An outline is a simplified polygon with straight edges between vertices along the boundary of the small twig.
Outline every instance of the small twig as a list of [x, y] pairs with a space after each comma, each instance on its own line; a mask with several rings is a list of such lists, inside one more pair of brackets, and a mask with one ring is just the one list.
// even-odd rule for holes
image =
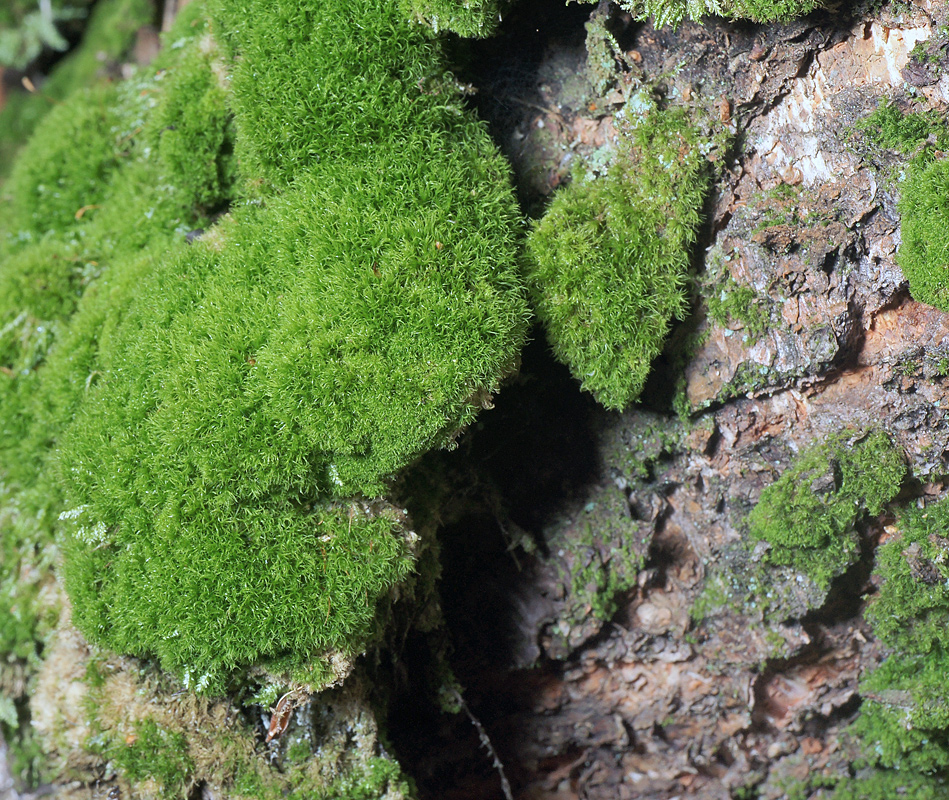
[[478, 732], [481, 746], [487, 751], [492, 760], [493, 764], [499, 775], [505, 800], [514, 800], [510, 785], [501, 762], [483, 726], [470, 709], [459, 692], [453, 688], [452, 693], [456, 701], [465, 712]]

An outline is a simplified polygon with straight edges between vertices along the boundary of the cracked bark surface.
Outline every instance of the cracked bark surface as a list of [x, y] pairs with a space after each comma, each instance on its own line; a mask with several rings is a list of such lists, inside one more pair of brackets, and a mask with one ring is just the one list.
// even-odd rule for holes
[[[898, 161], [889, 154], [869, 151], [855, 126], [883, 100], [942, 111], [949, 100], [949, 79], [933, 58], [921, 63], [910, 55], [917, 44], [942, 54], [933, 37], [948, 13], [937, 3], [915, 3], [879, 9], [843, 8], [786, 25], [685, 24], [676, 32], [637, 25], [614, 10], [609, 25], [625, 51], [625, 66], [612, 88], [594, 101], [575, 85], [586, 56], [577, 40], [555, 39], [539, 62], [531, 100], [496, 108], [511, 86], [490, 81], [480, 102], [516, 169], [522, 193], [546, 195], [564, 181], [577, 158], [592, 158], [611, 146], [614, 115], [641, 80], [658, 82], [668, 102], [702, 108], [736, 132], [736, 147], [710, 204], [699, 277], [700, 294], [745, 287], [753, 292], [754, 319], [715, 322], [698, 299], [693, 317], [677, 331], [638, 408], [620, 415], [584, 407], [595, 444], [595, 469], [557, 498], [538, 499], [548, 516], [529, 530], [539, 544], [503, 582], [507, 600], [478, 622], [458, 613], [461, 635], [456, 667], [523, 798], [726, 798], [754, 784], [761, 798], [783, 798], [789, 780], [845, 774], [858, 751], [844, 731], [860, 710], [858, 679], [887, 655], [860, 616], [872, 585], [872, 554], [892, 519], [884, 515], [861, 526], [863, 558], [823, 593], [786, 575], [773, 588], [789, 613], [781, 625], [764, 626], [756, 612], [717, 613], [696, 623], [689, 614], [709, 574], [726, 574], [747, 558], [745, 517], [760, 495], [805, 447], [845, 429], [884, 428], [907, 454], [912, 479], [894, 507], [943, 492], [949, 446], [944, 360], [949, 353], [949, 316], [911, 299], [895, 257], [899, 244]], [[607, 621], [598, 620], [572, 576], [591, 563], [609, 571], [621, 542], [644, 559]], [[424, 796], [494, 796], [488, 771], [466, 789], [437, 779], [446, 756], [431, 752], [416, 761]], [[691, 426], [662, 411], [677, 375], [673, 357], [687, 345], [692, 348], [683, 372]], [[507, 641], [503, 659], [483, 657], [484, 644], [501, 629]], [[459, 603], [470, 615], [484, 583]], [[556, 415], [541, 423], [524, 412], [524, 424], [560, 425]]]

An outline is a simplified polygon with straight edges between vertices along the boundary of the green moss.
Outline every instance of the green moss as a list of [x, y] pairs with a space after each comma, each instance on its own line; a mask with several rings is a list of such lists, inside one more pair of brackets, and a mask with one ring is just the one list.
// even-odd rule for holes
[[152, 720], [143, 720], [125, 735], [99, 736], [90, 743], [90, 750], [100, 754], [122, 773], [127, 780], [137, 783], [149, 778], [158, 782], [164, 797], [184, 797], [194, 771], [194, 763], [188, 753], [187, 742], [183, 734], [161, 728]]
[[944, 779], [905, 771], [901, 772], [894, 772], [882, 770], [863, 770], [855, 776], [843, 779], [827, 797], [827, 800], [891, 800], [895, 797], [905, 797], [917, 800], [941, 800], [946, 797], [949, 790]]
[[571, 598], [582, 607], [584, 613], [591, 613], [597, 620], [606, 620], [612, 617], [622, 594], [635, 586], [638, 574], [644, 563], [649, 526], [629, 518], [628, 501], [624, 492], [611, 484], [599, 493], [584, 508], [576, 522], [574, 535], [562, 542], [555, 540], [555, 546], [565, 551], [567, 561], [573, 566], [570, 574]]
[[644, 20], [651, 18], [657, 27], [668, 26], [676, 27], [686, 18], [701, 22], [703, 17], [713, 14], [735, 19], [748, 19], [758, 22], [785, 21], [808, 13], [823, 5], [817, 0], [622, 0], [620, 5], [636, 18]]
[[[505, 166], [483, 127], [464, 110], [434, 38], [387, 3], [281, 5], [223, 0], [215, 5], [216, 29], [228, 32], [220, 54], [196, 10], [170, 33], [158, 64], [125, 83], [77, 94], [44, 121], [11, 180], [2, 278], [14, 290], [1, 299], [4, 406], [0, 412], [0, 474], [16, 474], [20, 490], [58, 475], [65, 500], [49, 494], [64, 533], [65, 575], [75, 622], [89, 638], [123, 652], [156, 656], [195, 688], [220, 692], [233, 670], [261, 663], [314, 687], [341, 678], [330, 655], [344, 665], [383, 630], [396, 587], [409, 579], [418, 540], [403, 512], [380, 499], [400, 471], [429, 448], [450, 445], [515, 365], [529, 316], [515, 261], [518, 214]], [[210, 228], [190, 245], [186, 233]]]
[[55, 779], [56, 775], [50, 764], [41, 742], [31, 726], [25, 697], [15, 702], [0, 694], [0, 732], [7, 747], [5, 759], [8, 772], [21, 790], [25, 787], [33, 788]]
[[861, 682], [861, 692], [865, 698], [860, 715], [851, 728], [862, 741], [866, 762], [908, 772], [930, 773], [949, 769], [949, 698], [945, 677], [949, 664], [949, 658], [940, 646], [925, 655], [895, 653]]
[[44, 116], [79, 89], [86, 88], [107, 77], [104, 73], [109, 67], [122, 59], [135, 40], [135, 33], [140, 27], [153, 21], [155, 10], [150, 0], [102, 0], [94, 5], [87, 29], [80, 45], [58, 63], [38, 94], [11, 93], [4, 108], [0, 112], [0, 177], [7, 172], [17, 151]]
[[945, 537], [949, 524], [949, 501], [944, 500], [924, 508], [908, 508], [902, 513], [899, 523], [899, 535], [877, 548], [876, 569], [883, 582], [878, 594], [865, 613], [876, 633], [890, 646], [903, 653], [926, 654], [933, 646], [949, 651], [949, 563], [949, 541]]
[[430, 26], [435, 32], [450, 31], [466, 38], [484, 38], [492, 35], [496, 30], [504, 14], [510, 5], [509, 0], [401, 0], [403, 14], [410, 19], [417, 19]]
[[910, 285], [910, 291], [915, 299], [945, 311], [949, 310], [949, 234], [946, 227], [949, 222], [949, 161], [937, 160], [925, 165], [918, 163], [913, 164], [903, 185], [900, 203], [902, 241], [897, 260]]
[[[527, 276], [534, 304], [556, 357], [567, 365], [583, 387], [609, 408], [622, 409], [636, 399], [643, 387], [653, 359], [659, 354], [672, 319], [682, 314], [686, 306], [690, 250], [695, 239], [707, 174], [699, 136], [684, 110], [660, 108], [638, 96], [628, 108], [628, 124], [622, 129], [619, 153], [606, 174], [599, 178], [577, 175], [570, 185], [558, 193], [543, 217], [529, 235]], [[646, 111], [640, 115], [632, 109], [645, 103]]]
[[949, 163], [941, 155], [949, 146], [949, 128], [944, 119], [934, 112], [905, 113], [893, 103], [883, 103], [857, 127], [871, 144], [911, 157], [906, 165], [899, 204], [902, 242], [896, 259], [909, 283], [912, 296], [915, 300], [949, 311], [949, 236], [946, 225], [949, 218]]
[[706, 307], [707, 317], [721, 327], [728, 327], [737, 322], [743, 327], [750, 343], [760, 338], [766, 332], [770, 317], [767, 309], [770, 304], [767, 298], [763, 298], [750, 286], [738, 284], [730, 274], [725, 262], [731, 260], [731, 256], [716, 252], [717, 258], [710, 259], [702, 280], [702, 293]]
[[852, 730], [861, 738], [867, 763], [901, 770], [944, 773], [949, 766], [949, 696], [946, 691], [945, 676], [949, 663], [949, 593], [947, 589], [949, 542], [945, 535], [949, 521], [949, 501], [943, 500], [925, 508], [908, 508], [899, 516], [899, 533], [878, 548], [876, 571], [882, 581], [878, 592], [865, 613], [875, 632], [893, 651], [883, 664], [860, 683], [865, 702]]
[[903, 457], [883, 432], [875, 432], [866, 436], [848, 439], [847, 434], [840, 434], [804, 452], [778, 481], [764, 490], [758, 503], [748, 517], [751, 539], [767, 542], [770, 546], [766, 556], [767, 563], [780, 566], [786, 565], [806, 574], [820, 587], [826, 588], [832, 578], [842, 573], [856, 559], [858, 542], [853, 528], [863, 514], [878, 515], [898, 491], [906, 470]]
[[855, 128], [863, 134], [869, 142], [879, 147], [895, 151], [905, 155], [911, 154], [932, 135], [936, 140], [933, 145], [940, 148], [947, 144], [946, 140], [949, 135], [942, 119], [933, 111], [904, 113], [895, 103], [883, 100], [873, 112], [856, 124]]

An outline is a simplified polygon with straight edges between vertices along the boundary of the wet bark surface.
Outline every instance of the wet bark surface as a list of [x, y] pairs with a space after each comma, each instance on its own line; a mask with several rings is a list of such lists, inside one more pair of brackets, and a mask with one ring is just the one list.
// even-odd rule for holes
[[[725, 798], [754, 785], [760, 798], [782, 798], [790, 781], [817, 774], [844, 775], [857, 751], [844, 730], [860, 710], [859, 678], [887, 655], [861, 617], [873, 587], [873, 552], [893, 519], [885, 515], [860, 523], [861, 559], [823, 592], [789, 574], [773, 579], [785, 618], [768, 624], [756, 608], [715, 610], [703, 618], [692, 610], [710, 576], [737, 574], [749, 557], [746, 517], [758, 498], [804, 448], [842, 430], [884, 429], [907, 454], [911, 477], [894, 507], [942, 492], [949, 450], [944, 361], [949, 352], [949, 317], [912, 299], [894, 258], [899, 244], [899, 159], [869, 146], [856, 125], [885, 99], [918, 109], [943, 109], [949, 97], [949, 80], [935, 61], [910, 55], [918, 42], [931, 49], [946, 11], [935, 4], [843, 8], [784, 25], [760, 26], [714, 21], [658, 31], [602, 4], [594, 13], [619, 44], [613, 81], [603, 85], [585, 46], [582, 14], [520, 6], [497, 41], [486, 44], [472, 80], [479, 88], [476, 102], [513, 164], [524, 203], [535, 215], [578, 160], [605, 157], [615, 137], [615, 117], [631, 92], [649, 83], [671, 103], [697, 109], [734, 133], [734, 145], [711, 197], [696, 263], [698, 278], [693, 314], [673, 335], [638, 407], [618, 415], [589, 404], [535, 341], [520, 378], [454, 455], [454, 468], [475, 475], [482, 506], [455, 519], [443, 531], [447, 561], [442, 594], [456, 646], [453, 664], [519, 798]], [[424, 797], [502, 797], [500, 783], [466, 720], [431, 716], [426, 737], [397, 735], [413, 713], [396, 713], [393, 736]], [[743, 319], [711, 319], [705, 297], [739, 288], [752, 298]], [[618, 573], [615, 604], [600, 615], [578, 575]], [[669, 404], [677, 385], [687, 399], [687, 421], [675, 416]], [[550, 27], [530, 23], [539, 14]]]

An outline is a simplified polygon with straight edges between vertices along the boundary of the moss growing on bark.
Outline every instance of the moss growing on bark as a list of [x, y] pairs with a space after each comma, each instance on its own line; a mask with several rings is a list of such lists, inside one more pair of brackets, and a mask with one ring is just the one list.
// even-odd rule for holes
[[943, 500], [925, 508], [908, 508], [900, 517], [897, 535], [885, 542], [877, 551], [877, 572], [883, 583], [865, 613], [876, 634], [894, 651], [883, 664], [863, 680], [860, 688], [866, 699], [853, 730], [861, 737], [868, 762], [893, 769], [944, 773], [949, 767], [949, 695], [944, 678], [949, 667], [949, 537], [949, 501]]
[[857, 127], [871, 144], [910, 157], [903, 173], [900, 201], [902, 242], [896, 259], [908, 281], [913, 299], [949, 311], [949, 278], [946, 273], [949, 262], [949, 235], [946, 230], [949, 219], [949, 164], [944, 157], [944, 152], [949, 146], [949, 126], [934, 112], [919, 113], [913, 112], [905, 113], [893, 103], [883, 103]]
[[766, 542], [770, 545], [765, 558], [766, 562], [778, 566], [788, 566], [807, 575], [819, 586], [826, 589], [834, 577], [843, 573], [856, 559], [858, 546], [855, 525], [864, 514], [878, 515], [897, 492], [907, 469], [903, 457], [883, 432], [875, 432], [862, 437], [835, 436], [803, 453], [778, 481], [765, 489], [749, 517], [750, 534], [753, 539]]
[[659, 109], [653, 101], [638, 94], [628, 105], [617, 155], [606, 174], [598, 177], [577, 174], [570, 185], [558, 192], [543, 218], [533, 227], [528, 240], [527, 276], [534, 304], [556, 357], [569, 366], [575, 378], [607, 408], [622, 409], [639, 397], [654, 358], [659, 354], [672, 320], [686, 309], [690, 250], [695, 238], [708, 177], [701, 138], [684, 109]]
[[621, 0], [620, 5], [637, 19], [651, 19], [656, 27], [669, 26], [676, 27], [686, 18], [697, 21], [711, 14], [733, 19], [746, 19], [758, 22], [785, 21], [808, 13], [824, 5], [820, 0]]

